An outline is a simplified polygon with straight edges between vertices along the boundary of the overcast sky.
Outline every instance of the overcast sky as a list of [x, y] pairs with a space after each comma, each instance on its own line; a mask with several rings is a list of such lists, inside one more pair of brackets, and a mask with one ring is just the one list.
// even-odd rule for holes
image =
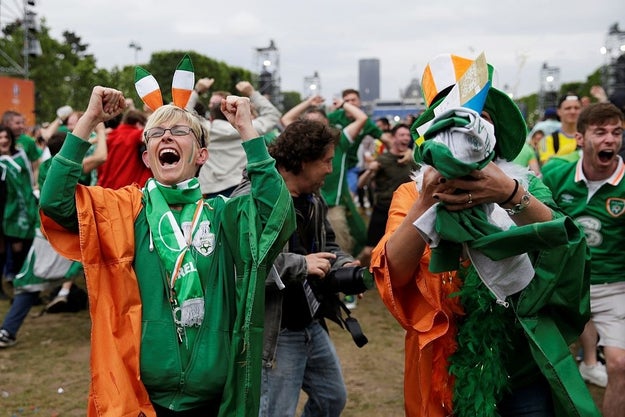
[[[323, 95], [328, 100], [345, 88], [358, 86], [358, 59], [377, 58], [381, 61], [381, 99], [392, 99], [415, 78], [420, 78], [427, 61], [438, 54], [449, 52], [474, 58], [484, 50], [487, 60], [498, 69], [500, 86], [507, 84], [510, 92], [520, 96], [538, 91], [542, 64], [560, 68], [561, 82], [582, 81], [605, 62], [600, 50], [605, 42], [609, 26], [616, 23], [625, 31], [625, 2], [621, 0], [464, 0], [413, 1], [405, 0], [319, 0], [315, 1], [275, 0], [202, 1], [197, 0], [37, 0], [35, 10], [44, 17], [54, 37], [60, 40], [63, 30], [74, 31], [89, 47], [88, 51], [96, 57], [98, 66], [105, 68], [147, 62], [154, 51], [192, 50], [209, 57], [258, 72], [256, 48], [268, 46], [272, 38], [279, 50], [282, 90], [303, 92], [304, 78], [318, 71]], [[211, 76], [196, 67], [196, 77]], [[141, 46], [141, 51], [129, 48], [131, 41]]]

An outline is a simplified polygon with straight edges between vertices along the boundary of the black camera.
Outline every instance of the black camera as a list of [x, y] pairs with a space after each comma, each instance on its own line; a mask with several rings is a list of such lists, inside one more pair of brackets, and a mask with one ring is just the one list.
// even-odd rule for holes
[[325, 293], [336, 293], [340, 292], [347, 295], [354, 295], [362, 293], [373, 287], [374, 282], [373, 277], [366, 267], [343, 267], [330, 271], [324, 278], [314, 280], [314, 286], [316, 290]]

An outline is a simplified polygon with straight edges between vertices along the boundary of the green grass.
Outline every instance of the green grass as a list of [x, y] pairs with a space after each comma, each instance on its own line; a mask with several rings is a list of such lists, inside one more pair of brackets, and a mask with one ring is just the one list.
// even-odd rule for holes
[[[38, 315], [43, 306], [35, 306], [25, 321], [17, 336], [18, 343], [13, 347], [0, 350], [0, 417], [56, 416], [61, 417], [85, 416], [89, 379], [89, 354], [90, 320], [87, 312]], [[353, 417], [403, 416], [402, 382], [403, 378], [403, 331], [395, 322], [383, 306], [376, 292], [371, 292], [361, 300], [353, 314], [359, 321], [370, 342], [362, 348], [357, 348], [348, 332], [340, 328], [333, 323], [329, 323], [331, 335], [341, 358], [345, 378], [348, 389], [348, 402], [342, 416]], [[10, 302], [2, 300], [0, 304], [0, 317], [4, 318]], [[303, 394], [301, 403], [306, 399]]]
[[[89, 381], [89, 344], [90, 324], [88, 312], [52, 314], [36, 317], [42, 307], [37, 305], [30, 313], [18, 335], [18, 344], [11, 348], [0, 349], [0, 417], [76, 417], [85, 416]], [[367, 293], [353, 312], [370, 342], [362, 348], [357, 348], [348, 332], [329, 322], [330, 334], [340, 356], [348, 392], [348, 401], [342, 417], [404, 417], [403, 398], [404, 332], [390, 315], [375, 290]], [[604, 390], [590, 385], [590, 390], [598, 404], [601, 400]], [[4, 317], [9, 305], [8, 301], [0, 301], [0, 316]], [[305, 398], [303, 394], [300, 400], [300, 411]]]

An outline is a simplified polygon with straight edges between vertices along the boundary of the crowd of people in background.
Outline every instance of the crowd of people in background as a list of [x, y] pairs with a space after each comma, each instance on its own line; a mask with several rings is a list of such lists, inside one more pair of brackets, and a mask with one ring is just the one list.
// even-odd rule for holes
[[[75, 310], [76, 279], [84, 274], [82, 262], [66, 259], [41, 230], [40, 197], [45, 188], [45, 214], [49, 236], [55, 236], [47, 216], [67, 229], [76, 215], [50, 194], [50, 183], [67, 192], [52, 175], [76, 176], [77, 195], [83, 196], [79, 183], [91, 190], [108, 189], [97, 198], [124, 201], [124, 189], [139, 194], [167, 182], [165, 173], [154, 166], [157, 160], [165, 166], [179, 163], [178, 149], [156, 154], [149, 141], [177, 140], [191, 133], [197, 137], [200, 157], [171, 186], [196, 177], [197, 199], [221, 213], [212, 222], [227, 218], [226, 209], [251, 210], [231, 201], [252, 201], [259, 211], [257, 221], [291, 229], [266, 248], [274, 254], [265, 283], [265, 334], [262, 349], [262, 387], [258, 405], [261, 416], [293, 416], [302, 389], [308, 394], [305, 416], [340, 416], [348, 397], [339, 361], [324, 320], [343, 321], [357, 305], [357, 294], [319, 295], [319, 281], [342, 269], [371, 270], [386, 305], [406, 331], [406, 413], [410, 416], [447, 415], [452, 409], [452, 393], [435, 385], [452, 382], [444, 370], [449, 366], [455, 379], [476, 378], [460, 361], [474, 361], [476, 353], [451, 356], [455, 347], [469, 342], [459, 340], [464, 323], [476, 319], [474, 332], [487, 322], [492, 311], [510, 303], [519, 305], [499, 313], [505, 338], [527, 362], [514, 364], [502, 339], [499, 368], [489, 367], [489, 372], [513, 375], [487, 396], [504, 416], [516, 416], [515, 407], [532, 397], [546, 416], [565, 409], [595, 413], [574, 381], [557, 388], [554, 381], [570, 368], [547, 371], [557, 357], [536, 355], [546, 341], [529, 321], [533, 317], [548, 331], [559, 331], [558, 348], [573, 335], [580, 347], [576, 367], [585, 382], [606, 388], [603, 411], [606, 417], [616, 417], [625, 407], [622, 393], [625, 388], [625, 276], [622, 271], [625, 217], [623, 114], [625, 105], [596, 85], [588, 99], [569, 91], [528, 130], [523, 119], [512, 134], [499, 121], [517, 113], [516, 104], [504, 100], [497, 109], [487, 107], [498, 95], [489, 93], [483, 113], [474, 117], [492, 123], [497, 144], [490, 160], [471, 165], [439, 153], [428, 136], [416, 133], [449, 90], [426, 97], [428, 109], [403, 120], [371, 119], [362, 109], [358, 90], [347, 88], [331, 103], [312, 95], [283, 113], [247, 80], [236, 83], [236, 96], [245, 100], [230, 103], [231, 91], [212, 91], [213, 77], [198, 78], [183, 109], [198, 122], [186, 127], [186, 116], [158, 116], [162, 111], [123, 100], [114, 112], [93, 116], [106, 106], [108, 90], [97, 90], [84, 113], [64, 105], [45, 127], [27, 128], [23, 114], [5, 111], [0, 124], [0, 302], [11, 304], [0, 326], [0, 349], [14, 346], [31, 309], [46, 295], [41, 314]], [[589, 273], [555, 289], [529, 278], [523, 287], [496, 297], [482, 311], [475, 299], [489, 295], [487, 290], [477, 294], [481, 276], [472, 266], [492, 242], [485, 242], [488, 235], [502, 232], [492, 227], [491, 214], [509, 216], [502, 233], [529, 224], [567, 233], [567, 253], [551, 260]], [[146, 392], [129, 384], [140, 399], [148, 398], [157, 416], [196, 415], [179, 413], [195, 409], [217, 416], [226, 378], [216, 377], [218, 387], [200, 397], [185, 390], [186, 401], [174, 401], [152, 381]], [[259, 135], [276, 166], [275, 184], [282, 184], [291, 198], [284, 201], [258, 183], [260, 162], [250, 151]], [[554, 247], [537, 242], [535, 249], [522, 244], [515, 271], [522, 275], [539, 268], [531, 251], [555, 251]], [[469, 390], [452, 392], [458, 415], [491, 415], [472, 408]], [[58, 153], [81, 166], [73, 170], [52, 164]], [[452, 269], [440, 269], [446, 249], [460, 259]], [[269, 201], [285, 213], [282, 223], [266, 210]], [[141, 286], [148, 267], [131, 265]], [[444, 234], [439, 222], [461, 234], [469, 234], [471, 239]], [[176, 327], [176, 331], [193, 341], [203, 335]], [[569, 215], [586, 235], [576, 241]], [[450, 115], [445, 128], [469, 116]], [[140, 248], [152, 254], [152, 233]], [[568, 327], [552, 316], [569, 313]], [[581, 305], [558, 305], [560, 295]], [[224, 231], [223, 243], [243, 231]], [[80, 152], [72, 153], [65, 136], [74, 146], [82, 140]], [[470, 305], [480, 310], [459, 320]], [[483, 242], [475, 254], [467, 242]], [[571, 405], [565, 404], [570, 395], [583, 395]], [[512, 162], [515, 168], [495, 162], [498, 157]], [[490, 207], [486, 218], [473, 209]], [[186, 364], [192, 359], [193, 350], [184, 350]], [[224, 284], [223, 292], [232, 297], [235, 290]], [[505, 259], [513, 254], [493, 247]], [[538, 291], [553, 295], [538, 301]], [[220, 315], [221, 319], [235, 322], [235, 316]], [[456, 177], [445, 174], [466, 169]], [[137, 236], [145, 231], [135, 224]], [[553, 276], [557, 283], [564, 269]], [[214, 235], [206, 243], [215, 246]], [[512, 294], [524, 294], [519, 302]], [[535, 298], [535, 305], [522, 305]], [[449, 208], [441, 215], [441, 204]]]

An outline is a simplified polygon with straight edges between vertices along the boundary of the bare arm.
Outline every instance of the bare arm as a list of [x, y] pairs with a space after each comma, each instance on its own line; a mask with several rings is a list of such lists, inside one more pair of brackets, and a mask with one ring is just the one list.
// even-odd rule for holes
[[605, 91], [602, 86], [597, 85], [593, 85], [590, 90], [590, 94], [601, 103], [608, 102], [609, 100], [607, 95]]
[[541, 169], [537, 159], [535, 158], [531, 160], [530, 159], [528, 167], [534, 172], [536, 176], [541, 177]]
[[47, 142], [50, 138], [68, 118], [72, 114], [73, 110], [70, 106], [66, 105], [57, 109], [56, 113], [58, 117], [53, 121], [45, 128], [41, 128], [41, 135], [43, 139]]
[[374, 160], [367, 163], [365, 172], [359, 176], [358, 181], [358, 187], [361, 188], [369, 184], [374, 177], [380, 167], [380, 162]]
[[427, 244], [412, 223], [438, 201], [433, 196], [437, 193], [453, 191], [445, 182], [441, 175], [435, 169], [427, 167], [424, 174], [422, 190], [408, 211], [405, 217], [386, 242], [385, 250], [389, 274], [392, 278], [393, 286], [401, 287], [409, 283], [413, 277], [422, 257]]
[[42, 138], [47, 142], [58, 129], [61, 126], [62, 122], [59, 118], [56, 118], [55, 120], [51, 122], [48, 126], [44, 128], [42, 127], [40, 131], [41, 135]]
[[350, 124], [346, 126], [343, 130], [346, 135], [352, 141], [357, 137], [360, 132], [363, 128], [369, 117], [359, 107], [347, 102], [343, 102], [343, 108], [347, 116], [354, 119]]
[[320, 106], [325, 101], [322, 97], [318, 95], [313, 96], [309, 97], [298, 104], [282, 115], [280, 120], [283, 126], [285, 127], [289, 125], [298, 119], [309, 107], [316, 106]]

